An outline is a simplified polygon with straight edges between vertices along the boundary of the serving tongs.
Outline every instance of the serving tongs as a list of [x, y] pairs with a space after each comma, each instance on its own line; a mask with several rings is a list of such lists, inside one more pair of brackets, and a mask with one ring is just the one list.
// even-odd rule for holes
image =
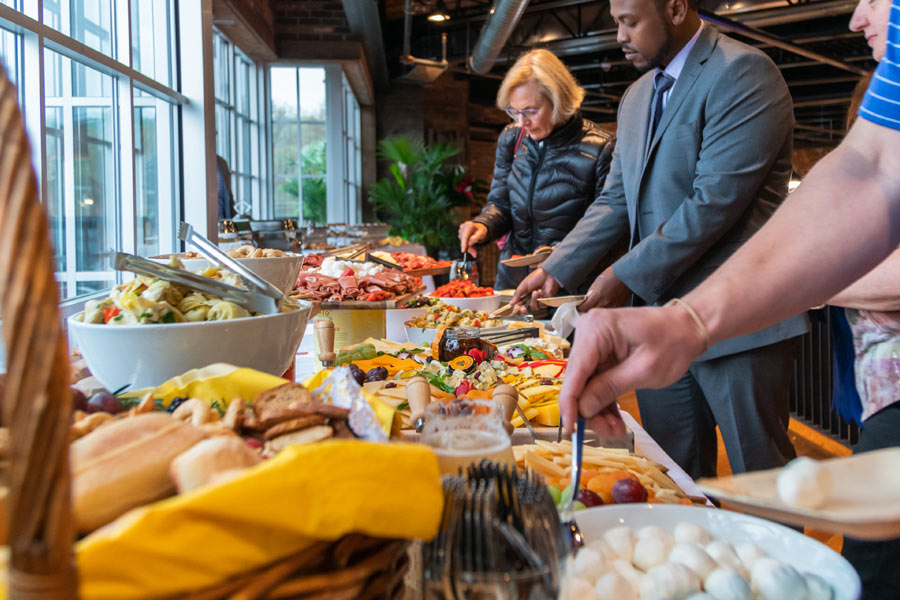
[[321, 256], [326, 257], [337, 256], [349, 252], [348, 256], [341, 256], [342, 259], [351, 259], [356, 257], [370, 249], [370, 245], [366, 243], [358, 243], [317, 253]]
[[397, 264], [387, 260], [379, 258], [375, 256], [368, 252], [366, 252], [365, 259], [366, 262], [372, 262], [389, 268], [398, 270], [403, 271], [403, 267]]
[[483, 329], [478, 333], [478, 337], [497, 345], [501, 345], [523, 340], [540, 337], [540, 327], [526, 327], [524, 328], [515, 329], [495, 328]]
[[199, 253], [209, 260], [240, 275], [249, 286], [250, 290], [279, 301], [283, 296], [281, 290], [257, 275], [228, 254], [219, 249], [217, 245], [193, 230], [192, 225], [182, 222], [179, 229], [179, 239], [184, 241], [186, 245], [192, 245], [198, 249]]
[[115, 253], [115, 269], [127, 271], [179, 284], [193, 290], [221, 298], [243, 307], [252, 312], [263, 314], [274, 314], [280, 312], [280, 291], [277, 299], [261, 293], [232, 286], [216, 280], [136, 256], [124, 253]]
[[458, 279], [465, 280], [472, 280], [475, 285], [478, 285], [479, 281], [477, 269], [475, 263], [470, 260], [470, 256], [468, 252], [464, 252], [461, 260], [455, 260], [451, 263], [450, 276], [451, 281]]

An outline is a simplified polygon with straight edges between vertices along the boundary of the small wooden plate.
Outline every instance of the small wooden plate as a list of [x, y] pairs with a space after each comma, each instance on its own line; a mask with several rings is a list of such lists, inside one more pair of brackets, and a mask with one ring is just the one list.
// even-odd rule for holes
[[585, 295], [571, 295], [567, 296], [562, 296], [547, 298], [538, 298], [537, 301], [542, 304], [549, 307], [558, 307], [571, 302], [580, 302], [585, 299]]
[[784, 503], [777, 496], [776, 481], [780, 468], [715, 479], [701, 479], [696, 483], [705, 494], [720, 499], [725, 505], [742, 512], [785, 523], [808, 526], [830, 532], [847, 534], [861, 539], [878, 540], [900, 537], [900, 462], [900, 447], [821, 461], [831, 474], [832, 488], [824, 505], [817, 509], [802, 508]]
[[520, 257], [507, 259], [500, 261], [503, 265], [511, 267], [520, 267], [529, 266], [541, 263], [549, 257], [553, 250], [544, 250], [542, 251]]

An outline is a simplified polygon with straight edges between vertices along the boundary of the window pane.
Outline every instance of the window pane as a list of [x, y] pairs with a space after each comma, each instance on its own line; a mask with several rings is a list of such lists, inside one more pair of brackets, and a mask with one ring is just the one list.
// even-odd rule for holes
[[113, 142], [112, 109], [103, 107], [73, 107], [75, 168], [74, 172], [75, 228], [76, 238], [79, 242], [76, 248], [76, 267], [78, 272], [104, 270], [103, 256], [111, 248], [117, 247], [115, 231], [117, 212], [114, 186], [115, 182], [115, 167], [113, 157]]
[[136, 106], [134, 122], [135, 132], [135, 185], [137, 196], [136, 214], [137, 218], [137, 234], [138, 244], [137, 253], [142, 256], [150, 256], [159, 254], [159, 201], [158, 152], [156, 134], [156, 107], [142, 107]]
[[303, 215], [304, 222], [313, 222], [319, 224], [323, 224], [327, 222], [326, 211], [326, 186], [325, 179], [321, 177], [303, 177], [302, 197]]
[[272, 114], [274, 120], [297, 120], [298, 116], [297, 105], [298, 98], [297, 93], [297, 68], [283, 68], [273, 67], [270, 72], [271, 86]]
[[229, 58], [229, 44], [222, 35], [217, 34], [214, 38], [214, 81], [215, 95], [216, 99], [227, 104], [231, 104], [230, 92], [231, 80]]
[[[19, 72], [21, 56], [21, 40], [18, 35], [5, 29], [0, 29], [0, 57], [7, 72], [7, 76], [14, 85], [18, 85], [20, 78]], [[22, 96], [19, 90], [20, 105]]]
[[280, 178], [276, 179], [274, 204], [274, 216], [277, 218], [297, 218], [299, 215], [299, 198], [298, 181], [296, 177], [290, 178]]
[[273, 150], [274, 171], [276, 176], [281, 175], [296, 175], [298, 162], [299, 146], [298, 125], [294, 124], [276, 124], [273, 128]]
[[45, 207], [50, 222], [51, 238], [56, 254], [56, 271], [66, 271], [65, 253], [66, 249], [65, 209], [63, 194], [64, 184], [64, 175], [63, 162], [64, 158], [63, 139], [62, 108], [47, 107], [45, 112], [46, 150], [47, 155], [46, 166], [46, 188], [44, 196]]
[[311, 174], [322, 175], [326, 173], [325, 145], [326, 127], [324, 124], [309, 124], [305, 123], [301, 125], [301, 137], [302, 149], [301, 153], [302, 161], [302, 172], [305, 174]]
[[250, 138], [251, 130], [250, 122], [243, 118], [238, 118], [238, 159], [237, 170], [242, 174], [251, 174], [252, 170], [251, 137]]
[[112, 0], [44, 0], [43, 5], [43, 19], [45, 24], [65, 34], [106, 55], [114, 58], [111, 30], [112, 10]]
[[217, 104], [215, 110], [216, 136], [216, 151], [218, 155], [224, 157], [229, 163], [231, 167], [230, 136], [230, 127], [228, 110], [224, 107]]
[[238, 62], [237, 74], [238, 72], [237, 91], [237, 109], [239, 113], [246, 116], [250, 116], [250, 65], [241, 58]]
[[324, 121], [326, 117], [325, 112], [325, 70], [321, 68], [302, 68], [298, 70], [300, 86], [300, 107], [301, 119], [306, 120], [315, 120]]
[[131, 0], [132, 52], [133, 68], [167, 86], [171, 85], [171, 55], [172, 7], [171, 0]]
[[[105, 255], [110, 249], [118, 247], [118, 199], [116, 191], [115, 129], [112, 95], [102, 96], [96, 92], [113, 89], [111, 77], [45, 49], [46, 102], [48, 183], [45, 197], [49, 211], [53, 214], [54, 239], [58, 251], [59, 279], [66, 283], [64, 298], [89, 290], [106, 288], [116, 276], [106, 265]], [[87, 82], [94, 82], [97, 89], [90, 90]], [[78, 91], [93, 92], [90, 96]]]

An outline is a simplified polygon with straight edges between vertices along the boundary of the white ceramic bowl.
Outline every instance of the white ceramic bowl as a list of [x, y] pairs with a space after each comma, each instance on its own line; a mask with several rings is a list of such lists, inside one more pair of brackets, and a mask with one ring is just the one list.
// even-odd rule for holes
[[[280, 257], [235, 258], [236, 261], [263, 279], [271, 283], [285, 294], [293, 289], [304, 258], [300, 255], [289, 255]], [[204, 258], [185, 258], [178, 254], [187, 270], [196, 271], [210, 266], [211, 262]], [[154, 257], [150, 259], [167, 265], [171, 255]]]
[[444, 304], [456, 306], [461, 309], [465, 309], [483, 311], [490, 313], [498, 309], [501, 304], [501, 297], [496, 294], [492, 296], [471, 298], [439, 298]]
[[770, 521], [730, 511], [693, 506], [657, 504], [618, 504], [585, 509], [576, 513], [576, 521], [584, 536], [586, 543], [599, 539], [606, 530], [619, 525], [627, 525], [635, 531], [647, 525], [654, 525], [672, 533], [678, 523], [685, 521], [703, 526], [712, 537], [735, 545], [746, 542], [752, 542], [773, 558], [792, 566], [802, 573], [812, 573], [820, 576], [831, 585], [835, 593], [834, 600], [858, 600], [861, 594], [861, 585], [859, 577], [848, 561], [825, 545], [796, 531]]
[[425, 315], [428, 311], [430, 307], [418, 307], [420, 308], [400, 309], [389, 309], [385, 311], [385, 338], [390, 341], [397, 342], [403, 342], [408, 341], [408, 337], [405, 331], [405, 322], [414, 318]]
[[251, 368], [279, 376], [286, 371], [294, 357], [302, 339], [311, 309], [310, 302], [300, 301], [300, 308], [291, 312], [222, 321], [114, 326], [77, 322], [74, 316], [68, 319], [68, 330], [91, 372], [110, 392], [128, 384], [130, 390], [158, 385], [189, 370], [220, 362]]
[[422, 328], [404, 325], [406, 332], [407, 340], [420, 346], [428, 347], [432, 343], [437, 332], [437, 328]]

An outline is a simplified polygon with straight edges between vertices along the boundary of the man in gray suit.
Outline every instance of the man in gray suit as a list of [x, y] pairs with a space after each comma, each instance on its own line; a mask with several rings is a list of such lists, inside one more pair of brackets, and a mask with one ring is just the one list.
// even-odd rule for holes
[[[605, 187], [573, 231], [557, 247], [549, 259], [517, 288], [516, 300], [554, 294], [560, 284], [574, 290], [615, 242], [627, 235], [630, 250], [596, 279], [581, 309], [639, 304], [662, 304], [695, 288], [761, 227], [785, 197], [791, 172], [793, 113], [790, 93], [778, 69], [764, 53], [724, 36], [700, 20], [694, 0], [611, 0], [611, 9], [626, 58], [645, 74], [624, 93], [618, 113], [618, 143]], [[806, 316], [798, 316], [756, 333], [717, 344], [700, 357], [680, 381], [662, 390], [636, 390], [644, 427], [691, 477], [716, 476], [716, 424], [720, 427], [733, 471], [739, 472], [779, 466], [796, 455], [787, 435], [789, 388], [793, 371], [794, 338], [807, 330]]]

